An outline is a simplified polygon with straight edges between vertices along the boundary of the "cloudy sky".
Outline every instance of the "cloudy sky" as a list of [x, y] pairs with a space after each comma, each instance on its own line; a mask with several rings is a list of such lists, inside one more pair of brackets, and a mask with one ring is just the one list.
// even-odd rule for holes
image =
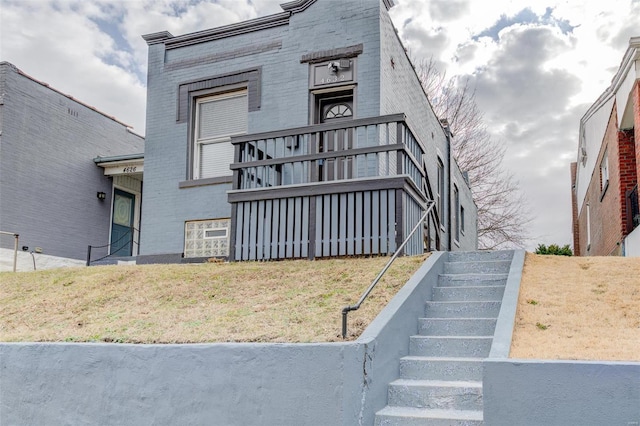
[[[504, 165], [515, 174], [527, 199], [534, 219], [529, 228], [531, 240], [527, 248], [534, 248], [538, 242], [571, 244], [569, 162], [575, 161], [579, 120], [589, 106], [608, 87], [632, 36], [640, 36], [640, 0], [395, 0], [392, 18], [411, 56], [415, 58], [433, 58], [447, 76], [470, 76], [476, 90], [476, 96], [492, 135], [508, 147]], [[145, 134], [146, 73], [147, 47], [140, 35], [165, 30], [178, 35], [279, 12], [279, 0], [0, 0], [0, 60], [11, 62], [26, 73], [130, 125], [140, 134]], [[370, 1], [366, 0], [318, 0], [323, 1]]]

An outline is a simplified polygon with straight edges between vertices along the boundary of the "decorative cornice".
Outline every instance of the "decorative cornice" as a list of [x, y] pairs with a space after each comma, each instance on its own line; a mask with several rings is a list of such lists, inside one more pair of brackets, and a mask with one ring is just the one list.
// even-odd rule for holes
[[356, 57], [363, 52], [363, 43], [346, 47], [313, 52], [303, 55], [300, 61], [302, 63], [317, 63], [335, 59]]
[[168, 40], [174, 37], [172, 34], [167, 31], [160, 31], [162, 32], [158, 32], [144, 35], [141, 37], [146, 41], [148, 45], [151, 45], [163, 43], [167, 40]]
[[280, 4], [280, 6], [284, 11], [289, 12], [293, 14], [298, 13], [303, 11], [317, 0], [296, 0]]
[[229, 25], [201, 31], [174, 37], [165, 41], [166, 49], [172, 49], [192, 45], [252, 32], [289, 24], [290, 12], [283, 12], [281, 13], [267, 16]]

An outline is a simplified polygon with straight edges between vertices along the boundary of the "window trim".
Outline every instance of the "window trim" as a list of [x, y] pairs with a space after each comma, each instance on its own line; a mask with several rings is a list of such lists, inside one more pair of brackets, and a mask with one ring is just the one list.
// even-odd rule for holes
[[[189, 92], [189, 115], [187, 135], [188, 135], [187, 154], [186, 175], [187, 179], [179, 183], [179, 188], [185, 188], [226, 183], [232, 183], [233, 174], [230, 169], [228, 175], [205, 178], [200, 178], [195, 172], [197, 163], [199, 160], [198, 153], [196, 149], [197, 125], [197, 102], [206, 99], [241, 92], [245, 92], [249, 104], [251, 93], [246, 83], [240, 83], [209, 89]], [[229, 141], [232, 136], [228, 136]]]
[[[600, 200], [601, 202], [606, 193], [609, 186], [610, 176], [609, 169], [608, 154], [608, 150], [605, 149], [602, 159], [600, 162], [599, 172], [600, 178], [600, 187], [601, 191]], [[604, 178], [606, 173], [606, 179]]]
[[453, 188], [453, 195], [454, 201], [453, 199], [454, 209], [454, 241], [459, 243], [460, 239], [460, 206], [461, 208], [459, 190], [457, 184], [454, 183]]
[[440, 218], [440, 227], [442, 231], [446, 230], [444, 210], [444, 203], [445, 181], [445, 174], [444, 163], [438, 155], [437, 157], [437, 177], [436, 206], [439, 218]]

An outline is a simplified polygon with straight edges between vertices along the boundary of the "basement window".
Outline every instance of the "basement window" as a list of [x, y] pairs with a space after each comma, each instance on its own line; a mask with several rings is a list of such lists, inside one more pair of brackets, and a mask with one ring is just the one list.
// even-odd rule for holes
[[185, 222], [185, 233], [184, 258], [210, 257], [226, 257], [229, 253], [229, 240], [230, 218], [218, 219], [192, 221]]

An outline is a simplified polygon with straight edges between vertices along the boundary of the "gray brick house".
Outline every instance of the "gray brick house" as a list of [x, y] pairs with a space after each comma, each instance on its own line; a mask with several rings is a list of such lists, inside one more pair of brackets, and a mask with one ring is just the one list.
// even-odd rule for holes
[[[0, 62], [0, 231], [19, 234], [19, 245], [29, 250], [42, 249], [38, 266], [43, 266], [46, 259], [56, 266], [85, 260], [88, 245], [107, 245], [113, 239], [124, 216], [130, 221], [128, 228], [138, 227], [141, 192], [143, 138], [131, 132], [127, 125], [29, 76], [8, 62]], [[9, 235], [2, 234], [0, 238], [0, 250], [3, 260], [13, 255], [14, 239]], [[129, 237], [125, 237], [122, 244], [111, 248], [133, 255], [137, 249]], [[95, 251], [95, 256], [107, 255], [110, 248], [104, 247]], [[117, 211], [127, 206], [131, 208], [122, 215]], [[126, 164], [132, 161], [137, 163], [125, 171]], [[113, 156], [119, 161], [109, 163], [108, 158]], [[123, 165], [110, 171], [106, 166]]]
[[405, 253], [421, 253], [424, 247], [443, 250], [473, 249], [477, 248], [477, 212], [465, 176], [451, 158], [449, 128], [435, 116], [388, 14], [393, 0], [352, 0], [346, 1], [298, 0], [282, 4], [282, 13], [175, 37], [166, 31], [142, 36], [148, 44], [148, 98], [145, 152], [145, 189], [142, 206], [141, 262], [177, 261], [218, 256], [236, 260], [393, 253], [434, 200], [423, 230], [409, 242]]

